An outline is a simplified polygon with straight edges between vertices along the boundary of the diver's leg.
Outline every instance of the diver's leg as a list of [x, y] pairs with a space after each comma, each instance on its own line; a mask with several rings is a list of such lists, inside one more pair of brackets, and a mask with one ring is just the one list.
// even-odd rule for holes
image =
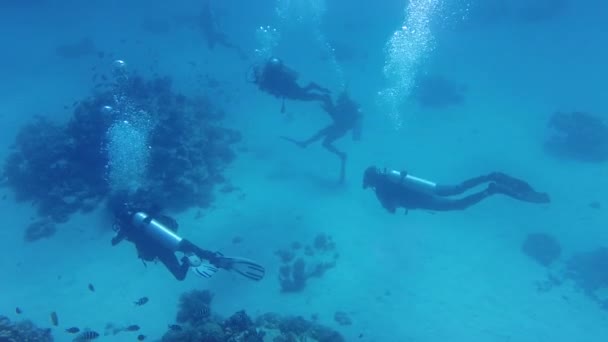
[[331, 92], [329, 89], [322, 87], [314, 82], [311, 82], [306, 86], [302, 88], [307, 91], [312, 91], [316, 90], [323, 93], [328, 94], [332, 93]]
[[488, 189], [472, 194], [463, 198], [457, 199], [446, 198], [437, 196], [433, 196], [431, 200], [425, 204], [420, 208], [440, 211], [463, 210], [475, 204], [476, 204], [495, 193], [488, 188]]
[[289, 137], [281, 136], [281, 138], [285, 140], [293, 143], [302, 148], [305, 148], [310, 144], [319, 140], [325, 136], [327, 135], [327, 131], [330, 127], [327, 127], [320, 130], [308, 139], [301, 141], [290, 138]]
[[346, 159], [346, 153], [340, 151], [333, 146], [333, 142], [342, 137], [347, 133], [347, 130], [341, 128], [333, 124], [324, 129], [325, 134], [325, 138], [323, 142], [323, 147], [333, 153], [337, 155], [342, 159]]
[[158, 256], [159, 259], [174, 276], [178, 280], [180, 281], [185, 279], [187, 273], [190, 266], [187, 262], [183, 262], [180, 264], [177, 258], [174, 253], [170, 251], [162, 252]]
[[466, 180], [460, 184], [454, 185], [437, 185], [435, 190], [435, 194], [441, 196], [449, 196], [461, 194], [468, 190], [486, 182], [490, 181], [489, 176], [485, 175]]
[[327, 139], [328, 133], [330, 130], [332, 126], [328, 126], [320, 130], [308, 139], [302, 141], [302, 147], [306, 147], [312, 143], [317, 141], [324, 137], [326, 137], [326, 141]]
[[178, 251], [179, 251], [185, 254], [196, 254], [199, 258], [210, 261], [214, 261], [217, 257], [217, 253], [212, 251], [202, 249], [191, 242], [189, 240], [183, 239], [179, 246]]
[[302, 91], [297, 94], [292, 94], [293, 98], [303, 101], [318, 101], [322, 103], [323, 108], [331, 108], [333, 105], [332, 100], [330, 95], [326, 94], [321, 94], [309, 92], [303, 89], [302, 90]]
[[513, 198], [522, 201], [534, 203], [550, 203], [550, 198], [548, 194], [535, 191], [529, 184], [523, 181], [517, 179], [513, 179], [508, 182], [499, 182], [491, 183], [490, 185], [493, 191]]
[[346, 134], [347, 130], [341, 128], [336, 126], [337, 125], [332, 125], [326, 129], [326, 134], [325, 138], [323, 142], [323, 147], [332, 153], [336, 154], [340, 159], [341, 164], [340, 175], [340, 182], [343, 182], [345, 177], [345, 165], [347, 156], [345, 152], [340, 151], [333, 146], [333, 142], [342, 137]]

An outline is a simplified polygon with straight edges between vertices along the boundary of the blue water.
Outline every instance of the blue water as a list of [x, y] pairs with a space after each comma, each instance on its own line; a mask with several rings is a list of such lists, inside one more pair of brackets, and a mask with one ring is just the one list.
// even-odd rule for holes
[[[56, 341], [72, 340], [63, 330], [71, 325], [103, 332], [106, 325], [138, 324], [149, 340], [159, 340], [175, 318], [179, 295], [194, 288], [214, 291], [214, 310], [225, 316], [243, 308], [253, 316], [267, 312], [318, 318], [318, 322], [336, 329], [349, 341], [605, 341], [608, 337], [608, 310], [599, 303], [608, 299], [608, 283], [591, 296], [564, 274], [570, 257], [608, 245], [606, 202], [608, 164], [550, 155], [543, 146], [550, 132], [547, 124], [554, 112], [588, 112], [608, 123], [608, 105], [606, 101], [608, 2], [597, 0], [528, 1], [474, 0], [316, 0], [210, 1], [221, 30], [247, 57], [221, 45], [209, 49], [196, 17], [201, 9], [201, 1], [92, 1], [7, 0], [0, 2], [0, 130], [0, 159], [8, 157], [20, 128], [39, 114], [62, 124], [72, 116], [71, 104], [93, 94], [93, 74], [110, 71], [113, 59], [125, 60], [130, 70], [149, 76], [171, 76], [175, 90], [188, 96], [208, 94], [227, 112], [222, 125], [239, 131], [243, 138], [235, 149], [237, 157], [222, 173], [239, 191], [217, 193], [211, 206], [170, 212], [180, 223], [180, 233], [204, 247], [253, 259], [267, 268], [266, 278], [256, 284], [224, 271], [207, 280], [191, 275], [178, 283], [160, 263], [143, 267], [132, 245], [109, 246], [113, 233], [103, 204], [91, 212], [74, 214], [49, 238], [27, 243], [23, 237], [25, 228], [38, 217], [36, 203], [17, 201], [11, 186], [0, 187], [3, 227], [0, 231], [0, 314], [13, 320], [30, 319], [38, 326], [51, 328]], [[392, 215], [383, 209], [371, 191], [360, 188], [363, 172], [369, 164], [403, 170], [440, 183], [452, 183], [495, 170], [518, 176], [551, 195], [551, 204], [535, 205], [495, 196], [463, 211], [446, 212], [414, 211]], [[348, 153], [345, 184], [337, 184], [338, 160], [317, 143], [302, 151], [280, 140], [278, 136], [305, 138], [329, 122], [317, 103], [286, 101], [286, 113], [280, 113], [281, 102], [247, 82], [247, 73], [264, 48], [281, 58], [307, 82], [313, 80], [337, 93], [345, 86], [364, 112], [362, 141], [356, 142], [347, 135], [335, 145]], [[278, 279], [281, 262], [274, 253], [296, 241], [308, 244], [320, 233], [331, 234], [339, 256], [334, 267], [296, 293], [281, 293]], [[417, 88], [402, 85], [425, 75], [439, 75], [462, 91], [463, 100], [443, 106], [423, 106], [412, 96]], [[529, 233], [549, 233], [562, 245], [560, 258], [547, 269], [522, 252], [521, 246]], [[93, 45], [67, 57], [56, 48], [85, 40]], [[552, 274], [565, 280], [546, 292], [536, 287]], [[400, 31], [407, 46], [391, 55], [391, 37]], [[347, 312], [353, 324], [341, 325], [333, 319], [335, 311]], [[134, 341], [135, 334], [99, 336], [107, 341]], [[217, 80], [218, 89], [201, 85], [200, 74]], [[48, 317], [53, 310], [59, 314], [61, 326], [53, 327]], [[131, 303], [144, 295], [152, 299], [143, 307], [134, 307]], [[259, 29], [268, 26], [278, 33], [270, 37]], [[396, 89], [395, 99], [386, 98], [386, 89]], [[96, 285], [94, 294], [87, 289], [88, 282]], [[605, 274], [607, 267], [591, 271]]]

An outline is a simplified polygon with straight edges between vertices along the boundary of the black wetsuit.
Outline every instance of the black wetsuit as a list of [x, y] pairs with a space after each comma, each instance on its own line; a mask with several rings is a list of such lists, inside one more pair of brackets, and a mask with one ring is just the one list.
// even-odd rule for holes
[[[259, 89], [283, 100], [287, 99], [305, 101], [319, 101], [325, 104], [331, 104], [331, 99], [329, 95], [330, 91], [312, 82], [302, 88], [297, 82], [298, 74], [293, 70], [288, 68], [279, 59], [272, 58], [261, 67], [256, 68], [254, 76], [254, 82], [258, 85]], [[281, 111], [284, 112], [285, 109], [283, 104]]]
[[323, 104], [323, 108], [332, 119], [332, 123], [317, 132], [309, 138], [303, 141], [298, 141], [290, 138], [284, 137], [283, 138], [294, 143], [303, 148], [305, 148], [310, 144], [323, 139], [323, 147], [335, 154], [340, 158], [341, 164], [340, 181], [343, 181], [345, 176], [345, 161], [347, 156], [345, 152], [338, 150], [332, 143], [341, 138], [352, 130], [354, 139], [358, 139], [360, 134], [361, 113], [358, 105], [344, 92], [338, 100], [336, 105], [330, 102]]
[[[535, 203], [546, 203], [550, 202], [548, 194], [536, 192], [527, 182], [497, 172], [467, 180], [457, 185], [436, 185], [434, 189], [427, 191], [401, 184], [397, 184], [389, 179], [385, 174], [379, 173], [372, 182], [364, 182], [364, 187], [373, 187], [379, 200], [384, 208], [394, 214], [397, 208], [402, 207], [406, 209], [424, 209], [438, 211], [463, 210], [477, 203], [494, 194], [503, 194], [519, 200]], [[448, 196], [460, 195], [473, 188], [484, 183], [490, 183], [485, 189], [460, 198], [453, 198]]]
[[[182, 257], [181, 262], [174, 253], [178, 251], [187, 254], [194, 254], [203, 259], [208, 260], [213, 264], [219, 254], [202, 249], [184, 238], [176, 251], [169, 249], [153, 238], [144, 232], [144, 229], [133, 224], [130, 216], [116, 219], [115, 228], [117, 235], [111, 240], [113, 247], [125, 239], [135, 244], [139, 257], [144, 261], [154, 261], [157, 259], [164, 264], [177, 280], [184, 280], [190, 266], [187, 256]], [[167, 216], [159, 216], [154, 219], [160, 222], [172, 231], [176, 232], [178, 227], [177, 221]]]

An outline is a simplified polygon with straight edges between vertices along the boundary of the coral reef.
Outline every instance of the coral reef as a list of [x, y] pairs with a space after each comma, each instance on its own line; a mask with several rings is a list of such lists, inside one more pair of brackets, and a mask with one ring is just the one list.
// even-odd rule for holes
[[50, 329], [42, 329], [38, 328], [30, 321], [24, 321], [13, 323], [6, 317], [0, 315], [0, 341], [5, 342], [22, 342], [26, 341], [31, 342], [52, 342], [53, 340]]
[[466, 87], [455, 83], [442, 76], [436, 75], [422, 75], [417, 78], [416, 82], [416, 86], [412, 92], [412, 98], [422, 107], [438, 109], [462, 104], [465, 99], [465, 95]]
[[[211, 311], [209, 307], [213, 295], [207, 291], [192, 291], [181, 295], [177, 320], [181, 325], [170, 325], [168, 330], [162, 338], [162, 342], [182, 341], [191, 342], [263, 342], [267, 341], [280, 342], [294, 342], [298, 341], [321, 342], [343, 342], [344, 340], [340, 333], [317, 323], [309, 321], [301, 317], [283, 317], [275, 313], [266, 313], [254, 319], [250, 318], [245, 311], [239, 311], [226, 319], [213, 315], [207, 315], [202, 319], [198, 312], [202, 309]], [[194, 305], [189, 302], [199, 303]], [[190, 313], [194, 317], [188, 317]]]
[[566, 268], [566, 278], [570, 279], [591, 298], [597, 301], [603, 306], [608, 304], [608, 298], [601, 298], [599, 292], [608, 290], [608, 248], [603, 247], [592, 251], [580, 253], [573, 256], [567, 261]]
[[336, 261], [339, 255], [335, 251], [336, 247], [330, 236], [323, 234], [319, 234], [314, 238], [312, 246], [305, 246], [303, 250], [303, 256], [297, 257], [297, 252], [301, 249], [301, 244], [296, 242], [291, 245], [291, 249], [287, 248], [276, 251], [275, 253], [281, 260], [283, 264], [279, 270], [279, 279], [282, 292], [297, 292], [302, 291], [305, 287], [308, 279], [315, 277], [319, 278], [323, 276], [326, 271], [336, 266]]
[[210, 310], [213, 294], [207, 290], [195, 290], [181, 294], [179, 301], [179, 308], [176, 319], [177, 323], [187, 323], [193, 325], [199, 324], [209, 319], [211, 315], [211, 310]]
[[528, 235], [521, 248], [524, 253], [542, 265], [548, 267], [557, 259], [558, 259], [561, 253], [561, 247], [557, 240], [552, 236], [542, 233], [534, 233]]
[[27, 242], [32, 242], [41, 239], [50, 237], [55, 234], [56, 230], [57, 230], [55, 224], [50, 220], [46, 219], [42, 219], [34, 222], [29, 225], [26, 229], [24, 236], [24, 240]]
[[[116, 89], [101, 83], [93, 96], [76, 103], [72, 118], [64, 125], [39, 117], [21, 129], [4, 166], [5, 184], [14, 190], [17, 200], [34, 202], [41, 217], [48, 217], [57, 222], [65, 222], [74, 212], [94, 209], [110, 192], [108, 181], [108, 138], [107, 133], [113, 122], [121, 119], [117, 114], [107, 110], [107, 106], [115, 103]], [[144, 181], [138, 189], [138, 197], [153, 199], [163, 208], [181, 210], [192, 206], [207, 207], [212, 200], [215, 184], [223, 182], [222, 171], [236, 157], [231, 145], [241, 140], [239, 132], [219, 126], [224, 114], [221, 109], [214, 106], [208, 98], [190, 98], [174, 92], [169, 78], [156, 78], [148, 81], [134, 74], [127, 77], [121, 87], [121, 96], [128, 99], [130, 105], [147, 114], [151, 121], [148, 164], [144, 173]]]
[[548, 123], [551, 133], [548, 139], [545, 143], [545, 149], [550, 153], [556, 156], [568, 159], [590, 162], [602, 162], [608, 160], [608, 125], [603, 122], [601, 118], [588, 113], [580, 112], [574, 112], [568, 113], [556, 112], [551, 117]]
[[348, 315], [348, 314], [342, 311], [336, 311], [334, 315], [334, 319], [338, 324], [343, 325], [352, 325], [352, 320]]
[[[36, 203], [40, 217], [49, 217], [58, 222], [63, 222], [67, 220], [70, 214], [81, 208], [86, 208], [103, 196], [105, 188], [103, 180], [103, 166], [101, 170], [101, 175], [95, 180], [95, 164], [89, 163], [90, 157], [85, 154], [92, 148], [89, 144], [93, 136], [87, 136], [96, 120], [89, 124], [81, 123], [87, 130], [78, 135], [71, 134], [71, 128], [78, 124], [70, 122], [67, 129], [42, 117], [36, 117], [33, 122], [25, 125], [18, 134], [11, 154], [7, 157], [4, 168], [4, 174], [7, 180], [6, 184], [14, 190], [18, 201], [31, 201]], [[77, 121], [79, 110], [78, 108], [74, 120]], [[98, 150], [92, 153], [98, 155]]]

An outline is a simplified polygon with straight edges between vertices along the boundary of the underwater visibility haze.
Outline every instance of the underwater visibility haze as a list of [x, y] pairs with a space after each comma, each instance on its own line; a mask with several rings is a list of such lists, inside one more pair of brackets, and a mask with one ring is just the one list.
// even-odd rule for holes
[[608, 2], [597, 0], [250, 0], [145, 1], [7, 0], [0, 2], [2, 49], [0, 56], [0, 203], [3, 227], [0, 231], [0, 341], [163, 341], [218, 342], [463, 341], [608, 341], [608, 105], [606, 101]]

